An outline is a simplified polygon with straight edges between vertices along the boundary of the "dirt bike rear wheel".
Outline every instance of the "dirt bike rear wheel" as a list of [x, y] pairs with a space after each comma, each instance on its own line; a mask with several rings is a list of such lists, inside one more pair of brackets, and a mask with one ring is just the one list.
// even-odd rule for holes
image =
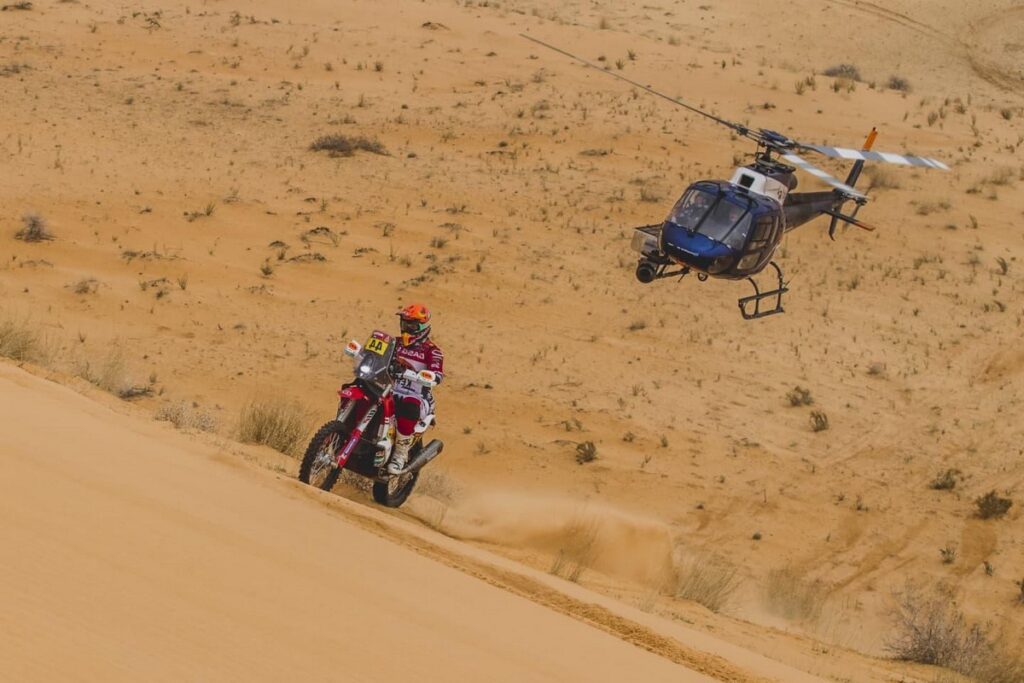
[[411, 493], [417, 481], [419, 471], [413, 473], [389, 477], [386, 482], [373, 482], [372, 492], [375, 502], [386, 507], [398, 508], [405, 502]]
[[337, 452], [344, 444], [348, 434], [343, 424], [333, 420], [322, 426], [312, 438], [305, 452], [299, 471], [299, 481], [327, 491], [332, 489], [340, 475], [340, 469], [335, 466], [335, 456]]

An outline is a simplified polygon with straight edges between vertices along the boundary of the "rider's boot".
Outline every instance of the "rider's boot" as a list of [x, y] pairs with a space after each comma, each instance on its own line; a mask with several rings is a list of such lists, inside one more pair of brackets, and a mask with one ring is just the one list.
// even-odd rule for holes
[[394, 452], [388, 466], [388, 472], [391, 474], [399, 474], [405, 468], [408, 461], [408, 455], [414, 440], [414, 435], [403, 435], [399, 434], [396, 439]]

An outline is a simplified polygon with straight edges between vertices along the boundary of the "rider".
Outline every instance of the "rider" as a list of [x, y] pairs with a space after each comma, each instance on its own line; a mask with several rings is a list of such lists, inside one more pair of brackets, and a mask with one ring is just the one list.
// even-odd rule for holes
[[[396, 351], [397, 359], [416, 372], [427, 370], [433, 372], [438, 384], [443, 378], [443, 352], [429, 339], [431, 328], [431, 312], [422, 304], [411, 304], [399, 311], [401, 333]], [[406, 466], [417, 423], [434, 415], [434, 399], [430, 388], [403, 376], [396, 384], [395, 392], [396, 404], [397, 437], [393, 455], [388, 465], [388, 471], [393, 474], [400, 473]]]

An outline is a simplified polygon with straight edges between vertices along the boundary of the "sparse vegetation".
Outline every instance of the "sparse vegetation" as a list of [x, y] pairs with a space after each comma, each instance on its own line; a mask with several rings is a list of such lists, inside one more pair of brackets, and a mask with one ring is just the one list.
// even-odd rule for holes
[[591, 441], [585, 441], [577, 444], [575, 457], [578, 464], [582, 464], [591, 462], [597, 459], [597, 446]]
[[379, 155], [388, 155], [385, 147], [378, 140], [360, 136], [351, 137], [339, 134], [324, 135], [313, 142], [309, 148], [313, 151], [327, 151], [331, 157], [349, 157], [354, 155], [356, 151], [364, 151]]
[[681, 564], [677, 569], [677, 579], [675, 595], [680, 598], [697, 602], [714, 612], [719, 612], [724, 608], [739, 585], [736, 567], [721, 559], [704, 556], [696, 556]]
[[146, 396], [152, 393], [152, 386], [134, 384], [130, 379], [128, 364], [121, 346], [116, 344], [109, 348], [105, 356], [98, 361], [86, 359], [79, 363], [76, 374], [100, 389], [126, 400]]
[[956, 486], [958, 482], [962, 477], [961, 471], [957, 469], [948, 469], [935, 477], [929, 485], [929, 488], [936, 490], [953, 490]]
[[982, 683], [1013, 683], [1024, 680], [1024, 662], [1014, 648], [1008, 648], [992, 638], [988, 630], [977, 624], [968, 624], [964, 616], [949, 597], [937, 594], [926, 596], [917, 588], [909, 586], [897, 596], [897, 634], [885, 644], [895, 659], [948, 668]]
[[940, 548], [940, 553], [943, 564], [954, 564], [957, 554], [956, 546], [948, 542], [943, 548]]
[[22, 228], [15, 233], [15, 238], [27, 242], [40, 242], [54, 239], [54, 236], [48, 227], [46, 220], [40, 215], [33, 213], [29, 213], [22, 216]]
[[982, 519], [986, 519], [1001, 518], [1008, 512], [1012, 505], [1012, 500], [1000, 496], [993, 490], [975, 500], [976, 508], [976, 516]]
[[210, 413], [201, 409], [198, 404], [180, 401], [163, 405], [156, 411], [154, 416], [156, 420], [169, 422], [178, 429], [195, 429], [200, 431], [211, 432], [216, 431], [217, 425], [216, 418]]
[[814, 401], [812, 396], [810, 390], [800, 386], [795, 386], [793, 390], [787, 392], [786, 397], [790, 406], [794, 407], [807, 406], [812, 405]]
[[843, 63], [826, 68], [822, 73], [826, 76], [851, 80], [854, 81], [861, 81], [861, 76], [859, 70], [854, 64]]
[[19, 362], [34, 362], [44, 364], [49, 360], [51, 353], [48, 345], [39, 330], [26, 319], [19, 319], [9, 316], [4, 316], [0, 321], [0, 356]]
[[555, 556], [549, 571], [553, 575], [565, 578], [573, 582], [578, 582], [584, 572], [591, 567], [597, 556], [596, 544], [598, 533], [597, 521], [592, 517], [586, 515], [585, 511], [576, 514], [567, 525], [564, 536], [565, 541]]
[[816, 432], [820, 432], [828, 430], [830, 425], [827, 415], [822, 411], [812, 411], [810, 414], [810, 420], [812, 431]]
[[97, 280], [93, 278], [84, 278], [68, 286], [69, 286], [75, 294], [82, 295], [95, 294], [99, 284]]
[[775, 613], [787, 619], [814, 620], [820, 615], [827, 593], [826, 587], [819, 582], [808, 581], [794, 567], [784, 567], [769, 571], [766, 579], [765, 592], [767, 606]]
[[243, 407], [240, 416], [238, 429], [239, 439], [244, 442], [266, 445], [280, 452], [293, 456], [298, 454], [311, 430], [309, 416], [306, 410], [296, 403], [277, 398], [265, 398], [251, 401]]
[[887, 82], [887, 87], [892, 90], [906, 93], [910, 92], [911, 88], [908, 80], [902, 77], [895, 75], [891, 75]]

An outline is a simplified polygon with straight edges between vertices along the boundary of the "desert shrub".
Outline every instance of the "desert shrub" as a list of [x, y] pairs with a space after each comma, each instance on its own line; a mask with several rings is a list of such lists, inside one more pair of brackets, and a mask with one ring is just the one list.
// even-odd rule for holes
[[827, 415], [821, 411], [812, 411], [810, 414], [810, 420], [812, 431], [817, 432], [821, 432], [829, 429], [829, 421]]
[[178, 429], [195, 429], [208, 432], [216, 431], [217, 425], [216, 418], [211, 414], [200, 409], [197, 403], [178, 402], [166, 404], [158, 409], [154, 416], [156, 420], [169, 422]]
[[681, 564], [677, 569], [676, 597], [696, 602], [717, 613], [725, 607], [732, 595], [739, 585], [736, 567], [723, 560], [716, 558], [699, 556]]
[[250, 401], [241, 411], [238, 430], [240, 441], [265, 445], [288, 455], [297, 455], [311, 429], [307, 411], [296, 403], [276, 398], [267, 398]]
[[948, 598], [939, 595], [925, 596], [916, 588], [907, 587], [898, 597], [897, 614], [897, 635], [886, 643], [886, 648], [898, 660], [945, 667], [960, 672], [968, 672], [975, 668], [982, 653], [986, 635], [978, 625], [968, 626], [963, 615]]
[[911, 88], [908, 80], [900, 76], [892, 75], [887, 82], [887, 87], [890, 89], [902, 92], [909, 92]]
[[5, 357], [18, 362], [33, 362], [45, 364], [50, 359], [51, 351], [46, 340], [36, 327], [27, 320], [4, 316], [0, 321], [0, 357]]
[[84, 278], [70, 285], [71, 289], [75, 294], [84, 295], [96, 293], [98, 289], [99, 284], [97, 280], [93, 278]]
[[815, 619], [820, 615], [827, 593], [826, 587], [819, 582], [809, 581], [803, 577], [792, 567], [785, 567], [769, 571], [766, 579], [765, 594], [767, 605], [774, 613], [789, 619]]
[[597, 549], [596, 544], [598, 533], [597, 520], [580, 513], [573, 517], [567, 526], [565, 536], [566, 540], [554, 558], [548, 573], [577, 582], [585, 571], [592, 566], [597, 557]]
[[584, 441], [576, 445], [576, 460], [578, 464], [582, 464], [591, 462], [597, 459], [597, 446], [591, 441]]
[[346, 157], [351, 156], [357, 151], [365, 151], [380, 155], [387, 155], [387, 151], [378, 140], [360, 136], [351, 137], [339, 134], [333, 134], [320, 137], [311, 144], [310, 149], [314, 151], [327, 151], [332, 156], [341, 156]]
[[824, 75], [835, 78], [841, 78], [856, 81], [861, 81], [861, 76], [859, 70], [855, 65], [843, 63], [826, 68], [823, 72]]
[[814, 401], [809, 389], [804, 388], [800, 386], [796, 386], [793, 390], [787, 392], [786, 397], [790, 405], [793, 407], [812, 405]]
[[935, 490], [953, 490], [962, 476], [961, 470], [956, 469], [948, 469], [934, 477], [928, 488]]
[[948, 668], [982, 683], [1018, 683], [1024, 679], [1024, 661], [1013, 646], [1009, 647], [992, 638], [989, 629], [978, 624], [968, 624], [962, 613], [948, 597], [937, 594], [926, 596], [918, 589], [908, 586], [897, 598], [897, 634], [884, 645], [896, 659]]
[[15, 238], [27, 242], [40, 242], [54, 239], [54, 236], [49, 229], [46, 221], [41, 215], [30, 213], [22, 216], [22, 228], [15, 233]]
[[998, 496], [994, 490], [974, 500], [977, 507], [976, 515], [982, 519], [1000, 518], [1006, 514], [1012, 505], [1012, 500]]
[[128, 364], [120, 346], [113, 346], [101, 360], [95, 361], [87, 359], [81, 362], [77, 369], [76, 374], [102, 390], [126, 400], [148, 395], [152, 393], [152, 387], [145, 385], [136, 385], [130, 380]]

